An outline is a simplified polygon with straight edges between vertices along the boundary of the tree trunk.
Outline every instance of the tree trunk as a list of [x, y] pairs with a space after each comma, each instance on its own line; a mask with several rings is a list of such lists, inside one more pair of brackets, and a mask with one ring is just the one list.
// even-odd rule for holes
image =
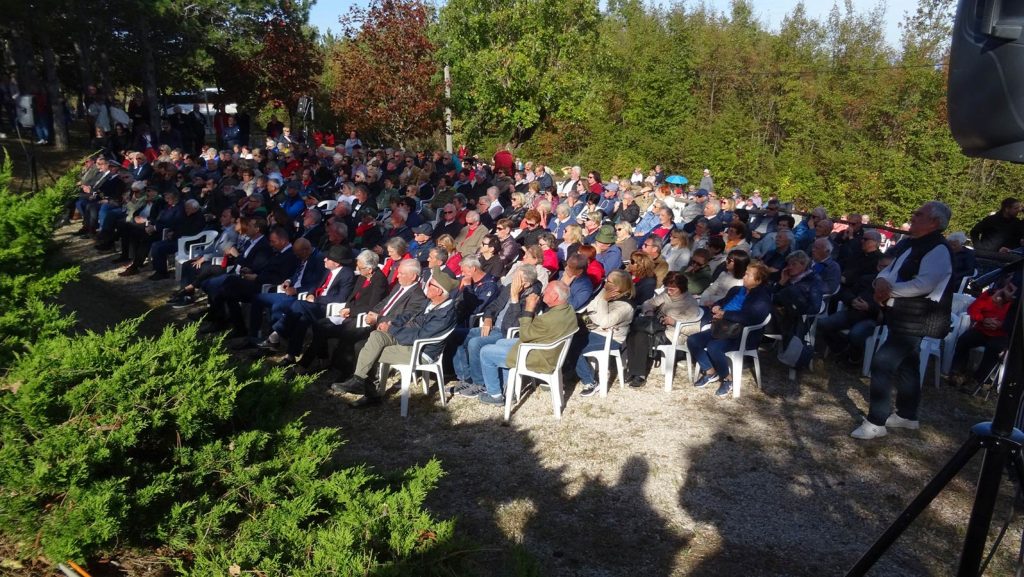
[[136, 29], [138, 33], [137, 44], [140, 48], [142, 53], [143, 91], [144, 102], [149, 116], [150, 127], [155, 135], [160, 129], [160, 116], [157, 88], [157, 74], [155, 57], [150, 40], [150, 24], [144, 12], [140, 10], [137, 14], [136, 21]]
[[10, 28], [11, 40], [11, 51], [15, 62], [19, 89], [23, 93], [31, 93], [38, 85], [38, 79], [33, 60], [33, 48], [26, 28], [15, 25]]
[[85, 29], [83, 27], [79, 29], [77, 37], [74, 43], [74, 47], [77, 58], [81, 84], [81, 92], [83, 98], [89, 94], [89, 88], [95, 84], [92, 61], [92, 49], [91, 42]]
[[57, 72], [56, 57], [50, 43], [48, 34], [42, 33], [40, 37], [40, 43], [42, 47], [46, 88], [54, 126], [52, 137], [55, 150], [63, 151], [68, 149], [68, 130], [65, 115]]

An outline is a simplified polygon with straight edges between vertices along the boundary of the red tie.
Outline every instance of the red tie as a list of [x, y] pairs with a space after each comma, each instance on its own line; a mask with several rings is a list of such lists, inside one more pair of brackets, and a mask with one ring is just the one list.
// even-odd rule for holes
[[315, 296], [319, 297], [323, 295], [329, 287], [334, 273], [329, 272], [323, 283], [315, 292]]

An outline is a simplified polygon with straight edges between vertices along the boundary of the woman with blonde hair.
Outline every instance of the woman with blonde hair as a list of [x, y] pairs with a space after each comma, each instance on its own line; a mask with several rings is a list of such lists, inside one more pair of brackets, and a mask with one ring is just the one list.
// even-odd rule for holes
[[583, 314], [587, 331], [586, 343], [577, 357], [575, 369], [581, 385], [581, 396], [588, 397], [598, 392], [597, 378], [588, 358], [584, 356], [585, 353], [602, 350], [608, 337], [612, 339], [611, 348], [616, 351], [621, 348], [627, 336], [634, 312], [634, 308], [631, 301], [635, 293], [632, 280], [626, 271], [617, 270], [609, 274], [601, 291], [587, 304]]
[[456, 250], [454, 238], [448, 234], [442, 234], [436, 241], [437, 246], [445, 249], [449, 256], [446, 266], [451, 272], [457, 276], [461, 275], [461, 268], [460, 264], [463, 256]]
[[631, 224], [627, 222], [620, 222], [615, 224], [616, 240], [616, 245], [621, 251], [622, 255], [630, 255], [637, 251], [637, 243], [636, 239], [633, 235], [633, 229]]
[[577, 224], [570, 224], [565, 229], [562, 241], [558, 247], [558, 254], [560, 262], [564, 264], [566, 260], [575, 254], [583, 243], [583, 231], [581, 226]]
[[670, 232], [669, 242], [662, 250], [662, 256], [668, 264], [668, 271], [680, 271], [684, 269], [688, 266], [692, 252], [689, 234], [680, 229], [675, 229]]

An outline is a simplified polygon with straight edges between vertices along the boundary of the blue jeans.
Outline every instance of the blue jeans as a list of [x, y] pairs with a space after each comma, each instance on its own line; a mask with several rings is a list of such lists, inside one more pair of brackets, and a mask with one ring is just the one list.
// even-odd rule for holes
[[252, 298], [250, 305], [249, 336], [253, 339], [257, 338], [263, 323], [264, 309], [270, 308], [270, 325], [281, 335], [284, 330], [277, 330], [276, 322], [280, 320], [295, 300], [295, 296], [290, 296], [284, 293], [260, 293]]
[[484, 346], [496, 343], [503, 337], [495, 327], [487, 337], [481, 336], [479, 328], [472, 328], [468, 332], [462, 345], [457, 348], [453, 356], [453, 365], [456, 376], [459, 380], [480, 385], [484, 384], [484, 379], [481, 362], [481, 351]]
[[101, 205], [99, 209], [98, 224], [99, 229], [103, 232], [109, 232], [113, 230], [114, 221], [119, 219], [123, 220], [127, 214], [124, 208], [107, 203]]
[[153, 242], [150, 248], [150, 255], [154, 272], [159, 273], [168, 273], [167, 263], [169, 258], [177, 253], [177, 240], [173, 239], [161, 240]]
[[883, 426], [890, 414], [892, 390], [896, 389], [896, 412], [900, 417], [911, 420], [918, 420], [921, 388], [919, 362], [921, 337], [893, 333], [891, 330], [886, 340], [872, 358], [870, 392], [870, 407], [867, 420], [876, 425]]
[[[587, 340], [576, 361], [575, 366], [576, 373], [582, 385], [591, 385], [595, 384], [597, 380], [592, 367], [588, 359], [582, 355], [586, 353], [597, 351], [603, 351], [606, 340], [606, 336], [591, 331], [587, 336]], [[613, 340], [611, 344], [611, 350], [617, 350], [620, 348], [620, 344]]]
[[[731, 364], [725, 353], [738, 350], [741, 338], [727, 339], [713, 339], [711, 329], [692, 334], [687, 339], [687, 346], [693, 358], [704, 373], [713, 368], [723, 381], [731, 371]], [[749, 342], [747, 347], [754, 346]]]
[[481, 371], [486, 389], [486, 392], [492, 396], [501, 396], [503, 390], [502, 383], [508, 378], [507, 354], [519, 339], [500, 339], [496, 342], [482, 347], [480, 354]]
[[848, 329], [849, 333], [845, 338], [846, 342], [860, 350], [864, 349], [866, 341], [873, 333], [876, 323], [872, 320], [859, 320], [861, 315], [854, 315], [848, 308], [825, 317], [819, 319], [816, 326], [816, 338], [824, 342], [832, 352], [842, 350], [844, 343], [844, 338], [840, 331]]

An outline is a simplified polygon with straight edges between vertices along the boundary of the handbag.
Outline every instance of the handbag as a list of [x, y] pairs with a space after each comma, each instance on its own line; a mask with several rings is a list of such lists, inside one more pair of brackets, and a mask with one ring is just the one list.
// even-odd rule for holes
[[653, 335], [665, 332], [665, 327], [661, 323], [658, 317], [652, 316], [640, 315], [635, 317], [632, 323], [631, 328], [632, 331]]
[[741, 337], [744, 326], [742, 324], [724, 319], [714, 319], [712, 322], [711, 334], [713, 339], [733, 339]]

